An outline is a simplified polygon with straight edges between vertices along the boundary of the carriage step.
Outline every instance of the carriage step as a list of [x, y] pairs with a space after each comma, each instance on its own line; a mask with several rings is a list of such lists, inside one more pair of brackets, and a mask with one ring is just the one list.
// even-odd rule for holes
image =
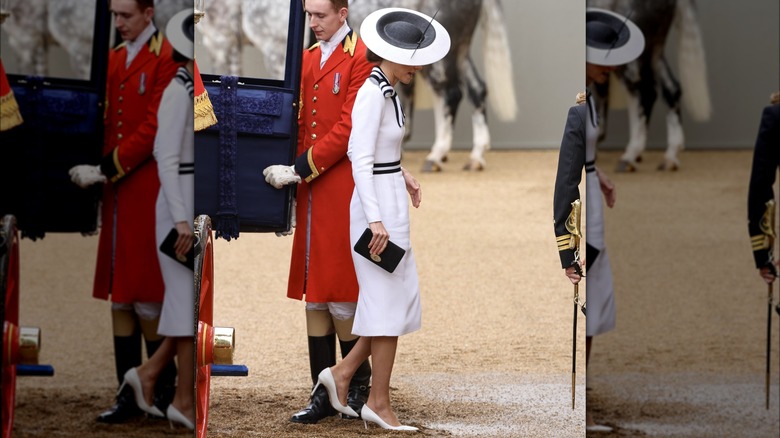
[[248, 367], [244, 365], [221, 365], [211, 364], [211, 373], [210, 371], [211, 376], [230, 376], [237, 377], [248, 376]]
[[20, 364], [16, 364], [16, 376], [54, 376], [54, 370], [53, 366], [49, 365], [40, 365]]

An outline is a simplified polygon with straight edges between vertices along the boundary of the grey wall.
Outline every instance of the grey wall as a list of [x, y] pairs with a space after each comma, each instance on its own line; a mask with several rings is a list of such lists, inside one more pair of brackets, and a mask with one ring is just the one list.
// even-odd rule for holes
[[[733, 148], [753, 148], [762, 108], [769, 103], [769, 96], [771, 92], [780, 90], [780, 3], [776, 0], [729, 0], [725, 1], [697, 1], [701, 31], [703, 36], [713, 114], [708, 122], [696, 122], [683, 110], [683, 124], [685, 131], [687, 149]], [[609, 124], [606, 138], [602, 147], [623, 149], [628, 139], [628, 123], [625, 110], [612, 110], [609, 115]], [[651, 116], [648, 149], [662, 149], [666, 147], [665, 104], [659, 101]], [[676, 52], [670, 40], [667, 45], [670, 60], [676, 68]]]

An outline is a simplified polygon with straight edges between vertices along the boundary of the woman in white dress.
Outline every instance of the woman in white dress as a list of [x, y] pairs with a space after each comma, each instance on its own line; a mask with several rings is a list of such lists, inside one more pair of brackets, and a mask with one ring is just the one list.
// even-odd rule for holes
[[[165, 33], [174, 48], [174, 60], [185, 62], [163, 93], [158, 113], [158, 129], [154, 146], [154, 156], [157, 161], [160, 185], [156, 208], [156, 235], [158, 248], [173, 228], [179, 233], [174, 245], [176, 256], [183, 257], [193, 252], [194, 186], [194, 87], [193, 76], [194, 66], [193, 53], [194, 15], [191, 8], [180, 12], [170, 19]], [[165, 292], [158, 333], [166, 338], [153, 356], [146, 362], [125, 374], [125, 382], [133, 388], [137, 404], [142, 410], [162, 417], [162, 412], [153, 405], [151, 398], [157, 378], [165, 365], [176, 355], [178, 364], [178, 376], [176, 392], [165, 414], [173, 426], [174, 422], [194, 430], [194, 338], [195, 334], [193, 270], [158, 249], [158, 257], [165, 285]]]
[[370, 14], [361, 25], [360, 34], [368, 49], [367, 59], [376, 65], [357, 95], [352, 114], [353, 125], [348, 148], [355, 184], [350, 209], [350, 236], [353, 247], [367, 227], [373, 234], [368, 246], [372, 259], [379, 259], [390, 241], [407, 251], [392, 274], [353, 250], [353, 259], [359, 286], [358, 302], [352, 332], [361, 337], [344, 360], [320, 373], [318, 384], [326, 386], [331, 404], [338, 411], [351, 416], [358, 416], [346, 403], [349, 381], [361, 363], [371, 355], [373, 371], [371, 392], [359, 415], [366, 422], [373, 422], [385, 429], [402, 430], [418, 430], [414, 427], [401, 425], [390, 405], [389, 385], [399, 336], [419, 329], [421, 325], [421, 309], [416, 265], [410, 242], [409, 195], [413, 206], [418, 207], [421, 201], [421, 190], [416, 180], [400, 166], [402, 141], [404, 132], [404, 116], [400, 100], [392, 87], [399, 82], [409, 84], [421, 66], [436, 62], [446, 55], [450, 47], [450, 39], [446, 30], [436, 21], [424, 14], [403, 8], [386, 8]]

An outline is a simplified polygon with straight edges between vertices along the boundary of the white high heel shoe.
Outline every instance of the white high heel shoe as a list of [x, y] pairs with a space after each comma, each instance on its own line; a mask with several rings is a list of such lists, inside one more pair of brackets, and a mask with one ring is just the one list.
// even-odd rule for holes
[[383, 420], [365, 404], [364, 404], [361, 410], [361, 417], [364, 421], [364, 425], [366, 429], [368, 428], [367, 423], [368, 421], [375, 423], [383, 429], [399, 431], [416, 431], [420, 430], [416, 427], [404, 425], [396, 426], [391, 426]]
[[171, 404], [170, 404], [167, 409], [166, 415], [169, 420], [169, 423], [172, 429], [174, 429], [174, 423], [180, 424], [190, 430], [194, 430], [195, 428], [194, 424], [190, 420]]
[[119, 389], [118, 393], [120, 393], [126, 384], [130, 386], [134, 393], [135, 402], [140, 409], [148, 413], [159, 417], [163, 417], [165, 416], [156, 406], [147, 404], [144, 397], [143, 390], [139, 376], [138, 376], [136, 368], [132, 368], [125, 373], [123, 382]]
[[312, 396], [319, 385], [323, 385], [328, 393], [330, 403], [334, 409], [341, 413], [354, 417], [360, 416], [349, 406], [342, 405], [338, 398], [335, 381], [330, 368], [326, 368], [318, 375], [318, 381], [312, 392]]

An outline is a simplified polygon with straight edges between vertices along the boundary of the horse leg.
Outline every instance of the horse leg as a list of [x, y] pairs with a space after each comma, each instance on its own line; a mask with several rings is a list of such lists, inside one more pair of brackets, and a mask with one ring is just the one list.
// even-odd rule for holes
[[437, 172], [441, 171], [447, 154], [451, 147], [453, 135], [454, 119], [454, 115], [449, 106], [446, 99], [439, 93], [434, 93], [433, 100], [433, 109], [436, 131], [436, 137], [431, 151], [426, 158], [422, 168], [422, 172]]
[[454, 68], [446, 68], [440, 63], [435, 63], [427, 77], [433, 89], [433, 110], [436, 128], [436, 137], [431, 151], [426, 158], [422, 168], [422, 172], [441, 171], [443, 162], [451, 148], [453, 135], [455, 116], [463, 94], [459, 86], [458, 70]]
[[472, 115], [473, 143], [473, 147], [470, 156], [469, 162], [464, 166], [464, 170], [476, 171], [483, 170], [485, 165], [484, 153], [490, 148], [490, 134], [488, 129], [486, 113], [486, 104], [487, 90], [484, 82], [478, 73], [470, 57], [464, 65], [466, 66], [465, 76], [465, 83], [469, 98], [475, 109]]
[[658, 170], [677, 170], [679, 167], [678, 153], [684, 148], [684, 134], [681, 123], [681, 108], [680, 104], [682, 94], [680, 84], [674, 75], [665, 59], [662, 59], [659, 77], [661, 84], [663, 97], [669, 108], [667, 115], [667, 148], [665, 154], [664, 161], [658, 165]]
[[646, 60], [640, 58], [637, 62], [629, 63], [622, 77], [629, 94], [627, 109], [629, 120], [630, 140], [616, 168], [617, 172], [635, 171], [640, 158], [646, 147], [647, 135], [647, 129], [649, 122], [649, 116], [652, 112], [653, 105], [657, 97], [657, 92], [655, 86], [655, 76], [652, 68]]

